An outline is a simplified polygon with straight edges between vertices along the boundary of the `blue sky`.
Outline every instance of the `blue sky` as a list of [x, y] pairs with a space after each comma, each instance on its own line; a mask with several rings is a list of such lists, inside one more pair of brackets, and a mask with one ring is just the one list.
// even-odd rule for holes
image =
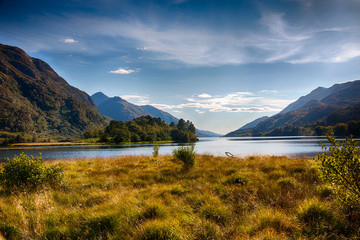
[[50, 64], [56, 72], [72, 85], [91, 94], [100, 91], [111, 97], [120, 96], [135, 104], [151, 104], [177, 117], [192, 120], [197, 128], [226, 134], [261, 116], [275, 114], [298, 98], [319, 86], [328, 87], [336, 83], [360, 79], [360, 0], [240, 0], [236, 1], [194, 0], [145, 0], [141, 1], [101, 0], [44, 1], [38, 0], [0, 0], [0, 43], [21, 47], [31, 56], [42, 59]]

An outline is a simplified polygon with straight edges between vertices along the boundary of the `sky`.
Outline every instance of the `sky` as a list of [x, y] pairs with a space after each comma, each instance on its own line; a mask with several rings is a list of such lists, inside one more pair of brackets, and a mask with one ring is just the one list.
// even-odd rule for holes
[[60, 1], [38, 0], [0, 0], [0, 43], [19, 47], [25, 50], [30, 56], [44, 60], [62, 77], [70, 84], [86, 92], [90, 95], [100, 91], [110, 97], [119, 96], [134, 104], [143, 105], [150, 104], [177, 117], [192, 121], [197, 128], [223, 134], [230, 132], [259, 117], [275, 115], [290, 103], [320, 86], [329, 87], [335, 84], [360, 79], [360, 0], [193, 0], [64, 0]]

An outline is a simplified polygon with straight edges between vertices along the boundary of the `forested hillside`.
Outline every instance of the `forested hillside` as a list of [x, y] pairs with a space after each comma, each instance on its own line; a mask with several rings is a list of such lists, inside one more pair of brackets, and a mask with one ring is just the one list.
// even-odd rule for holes
[[59, 140], [79, 137], [86, 129], [100, 126], [104, 126], [105, 122], [90, 96], [76, 88], [71, 86], [52, 69], [48, 64], [41, 60], [28, 56], [22, 49], [15, 47], [0, 44], [0, 129], [3, 140], [12, 141], [15, 135], [19, 138], [30, 137], [34, 140], [41, 138], [55, 138]]
[[143, 116], [129, 121], [123, 122], [114, 120], [110, 121], [110, 125], [103, 129], [99, 130], [89, 130], [85, 132], [84, 137], [87, 138], [98, 138], [100, 142], [110, 142], [114, 143], [133, 142], [143, 142], [166, 141], [172, 141], [184, 143], [192, 142], [196, 142], [195, 129], [194, 125], [189, 121], [179, 120], [177, 124], [173, 123], [169, 125], [161, 119], [148, 116]]

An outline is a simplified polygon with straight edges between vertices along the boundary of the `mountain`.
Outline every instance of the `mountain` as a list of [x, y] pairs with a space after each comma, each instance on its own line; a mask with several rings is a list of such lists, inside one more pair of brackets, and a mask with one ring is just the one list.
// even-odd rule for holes
[[177, 123], [179, 119], [178, 119], [170, 114], [166, 112], [156, 108], [150, 105], [146, 105], [142, 106], [139, 106], [150, 115], [151, 115], [155, 117], [160, 118], [168, 124], [171, 124], [171, 122]]
[[251, 122], [246, 124], [239, 129], [247, 129], [252, 128], [259, 124], [261, 122], [267, 119], [268, 118], [269, 118], [268, 116], [265, 116], [258, 118]]
[[240, 128], [225, 135], [227, 137], [240, 136], [244, 135], [248, 135], [249, 131], [249, 129], [251, 129], [258, 125], [261, 122], [269, 118], [268, 116], [265, 116], [258, 118], [246, 124]]
[[300, 98], [296, 101], [285, 108], [284, 110], [277, 114], [258, 123], [255, 127], [248, 129], [240, 129], [225, 135], [228, 136], [259, 135], [267, 135], [292, 134], [296, 133], [301, 134], [311, 134], [311, 126], [333, 126], [339, 123], [345, 123], [352, 120], [360, 120], [359, 108], [360, 104], [360, 80], [340, 84], [336, 84], [329, 88], [323, 88], [321, 87], [314, 90], [307, 95]]
[[[120, 97], [115, 97], [111, 98], [101, 92], [97, 92], [91, 96], [98, 107], [100, 111], [100, 113], [115, 120], [121, 121], [125, 121], [132, 120], [138, 117], [148, 115], [154, 117], [160, 118], [168, 124], [171, 124], [171, 122], [178, 123], [179, 119], [166, 112], [159, 109], [150, 105], [139, 106], [128, 102]], [[196, 137], [217, 137], [222, 135], [208, 131], [196, 129]]]
[[96, 92], [98, 93], [93, 94], [91, 97], [97, 106], [102, 103], [109, 99], [109, 97], [105, 95], [105, 94], [101, 92]]
[[325, 98], [330, 95], [337, 92], [341, 91], [341, 90], [349, 88], [354, 82], [345, 82], [347, 83], [340, 84], [336, 84], [329, 88], [319, 87], [312, 91], [308, 94], [305, 96], [300, 97], [297, 101], [293, 102], [280, 112], [281, 113], [286, 113], [292, 111], [294, 111], [302, 107], [307, 103], [312, 100], [318, 100], [318, 101]]
[[109, 98], [98, 105], [98, 107], [100, 111], [100, 113], [111, 118], [115, 120], [122, 121], [127, 121], [132, 120], [138, 117], [143, 116], [152, 115], [147, 112], [140, 107], [125, 100], [119, 97], [112, 97], [114, 98]]
[[220, 137], [224, 135], [219, 134], [209, 131], [196, 129], [196, 136], [199, 137]]
[[91, 97], [84, 92], [76, 88], [71, 86], [62, 78], [45, 62], [39, 59], [33, 58], [28, 55], [21, 49], [16, 47], [0, 44], [0, 131], [11, 132], [20, 132], [40, 135], [69, 137], [80, 136], [84, 130], [100, 126], [104, 126], [105, 122]]

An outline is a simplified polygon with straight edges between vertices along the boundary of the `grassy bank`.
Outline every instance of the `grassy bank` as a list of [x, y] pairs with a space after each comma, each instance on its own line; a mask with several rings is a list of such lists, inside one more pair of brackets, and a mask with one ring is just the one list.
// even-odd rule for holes
[[[160, 156], [155, 159], [149, 156], [134, 156], [113, 158], [70, 161], [63, 161], [65, 183], [57, 189], [43, 189], [37, 192], [29, 193], [7, 194], [0, 189], [0, 231], [10, 239], [283, 239], [358, 239], [360, 235], [360, 211], [348, 208], [339, 204], [333, 194], [333, 190], [319, 179], [317, 170], [313, 161], [308, 159], [289, 159], [285, 157], [268, 157], [228, 158], [205, 155], [197, 155], [195, 167], [187, 172], [182, 171], [181, 165], [170, 156]], [[55, 162], [46, 162], [50, 165]]]

